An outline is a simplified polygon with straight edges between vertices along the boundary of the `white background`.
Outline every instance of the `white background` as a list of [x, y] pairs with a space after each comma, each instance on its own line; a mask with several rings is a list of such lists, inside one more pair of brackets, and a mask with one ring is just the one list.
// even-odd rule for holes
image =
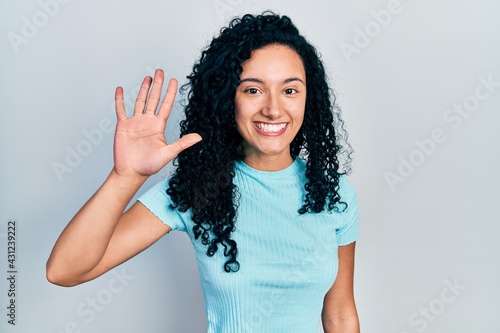
[[[495, 1], [483, 0], [463, 2], [418, 0], [382, 1], [246, 1], [242, 0], [176, 1], [59, 1], [51, 0], [13, 2], [2, 0], [0, 4], [0, 164], [0, 261], [3, 277], [7, 272], [6, 237], [8, 219], [17, 219], [17, 326], [7, 325], [7, 279], [0, 278], [1, 332], [204, 332], [206, 324], [197, 268], [189, 241], [184, 234], [173, 232], [145, 252], [97, 280], [70, 289], [50, 285], [45, 278], [45, 262], [56, 239], [68, 221], [104, 180], [112, 166], [112, 132], [106, 124], [114, 126], [113, 97], [115, 86], [122, 85], [128, 95], [133, 96], [143, 78], [159, 66], [182, 83], [203, 48], [231, 16], [271, 9], [291, 17], [304, 35], [319, 49], [337, 94], [355, 152], [355, 164], [350, 179], [358, 191], [362, 234], [357, 246], [356, 297], [363, 332], [389, 333], [440, 332], [500, 332], [498, 297], [500, 293], [499, 191], [500, 97], [500, 5]], [[174, 140], [181, 108], [177, 106], [168, 124], [167, 137]], [[140, 189], [138, 196], [168, 173], [168, 166]], [[81, 151], [80, 158], [67, 159], [70, 151]], [[94, 133], [91, 143], [84, 133]]]

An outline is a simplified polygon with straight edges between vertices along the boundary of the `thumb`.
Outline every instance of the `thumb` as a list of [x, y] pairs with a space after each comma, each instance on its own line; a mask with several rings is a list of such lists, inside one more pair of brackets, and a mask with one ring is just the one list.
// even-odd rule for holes
[[170, 162], [171, 160], [181, 152], [202, 140], [202, 138], [199, 134], [195, 133], [191, 133], [186, 135], [174, 142], [164, 147], [163, 151], [163, 155], [166, 163]]

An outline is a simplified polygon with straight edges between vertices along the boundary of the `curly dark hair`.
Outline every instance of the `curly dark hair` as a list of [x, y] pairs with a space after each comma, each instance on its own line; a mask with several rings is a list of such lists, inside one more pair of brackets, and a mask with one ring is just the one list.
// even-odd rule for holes
[[256, 16], [247, 14], [240, 18], [234, 18], [203, 51], [181, 91], [188, 91], [185, 119], [180, 122], [181, 136], [191, 133], [198, 133], [204, 138], [201, 142], [179, 154], [174, 163], [176, 170], [170, 180], [167, 191], [173, 202], [170, 208], [185, 212], [191, 208], [194, 236], [207, 246], [207, 256], [213, 256], [222, 245], [224, 255], [227, 259], [224, 265], [225, 272], [235, 272], [239, 270], [237, 243], [230, 237], [235, 228], [239, 196], [237, 186], [233, 183], [235, 162], [244, 158], [241, 144], [243, 140], [237, 130], [234, 114], [234, 101], [242, 70], [241, 64], [251, 56], [252, 51], [273, 44], [288, 46], [299, 54], [305, 67], [307, 96], [303, 124], [290, 146], [291, 156], [299, 156], [306, 160], [306, 196], [302, 207], [297, 207], [299, 214], [322, 212], [325, 208], [329, 211], [338, 209], [337, 203], [343, 203], [338, 192], [340, 176], [350, 171], [352, 149], [347, 142], [347, 136], [333, 92], [329, 87], [328, 80], [323, 64], [317, 51], [300, 33], [289, 17], [268, 12]]

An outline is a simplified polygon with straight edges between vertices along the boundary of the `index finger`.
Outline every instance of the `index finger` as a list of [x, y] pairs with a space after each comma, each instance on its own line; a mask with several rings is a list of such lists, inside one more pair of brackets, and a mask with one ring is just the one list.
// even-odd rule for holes
[[167, 89], [166, 94], [163, 100], [158, 113], [158, 116], [166, 120], [167, 120], [173, 107], [175, 100], [176, 92], [177, 94], [178, 83], [176, 79], [172, 78], [169, 82]]

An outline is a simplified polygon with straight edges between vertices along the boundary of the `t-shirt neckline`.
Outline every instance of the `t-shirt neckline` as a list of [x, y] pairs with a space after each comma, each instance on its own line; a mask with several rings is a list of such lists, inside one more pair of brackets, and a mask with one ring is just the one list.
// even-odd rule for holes
[[270, 179], [285, 178], [289, 177], [293, 175], [297, 175], [297, 172], [300, 168], [304, 161], [297, 157], [295, 157], [293, 162], [287, 167], [281, 170], [273, 171], [265, 171], [256, 169], [249, 166], [243, 161], [241, 160], [236, 161], [236, 168], [242, 172], [251, 176], [256, 177], [263, 179], [268, 178]]

